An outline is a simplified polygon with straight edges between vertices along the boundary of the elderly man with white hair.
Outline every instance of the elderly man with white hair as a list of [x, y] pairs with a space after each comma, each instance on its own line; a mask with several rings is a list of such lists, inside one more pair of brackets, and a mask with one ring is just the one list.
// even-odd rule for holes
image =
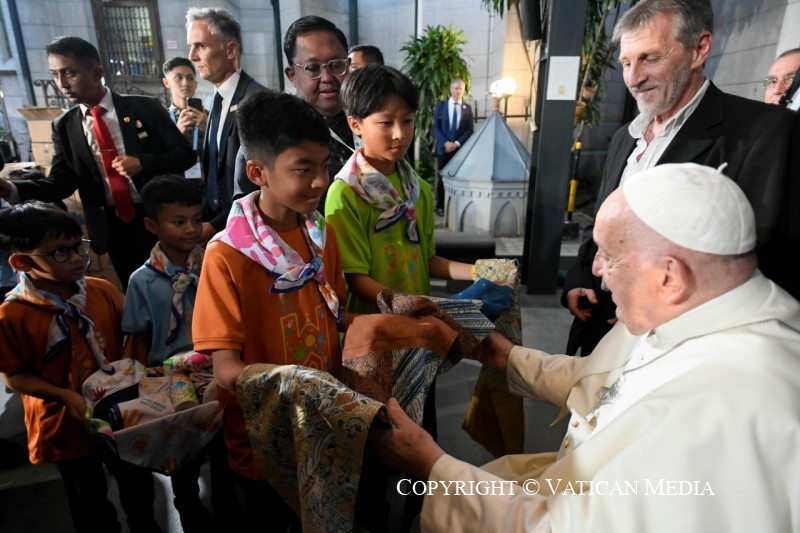
[[494, 333], [477, 349], [474, 357], [495, 368], [506, 368], [511, 391], [561, 406], [561, 416], [571, 416], [567, 434], [557, 454], [505, 456], [479, 469], [447, 455], [390, 400], [389, 411], [394, 427], [379, 434], [379, 454], [391, 465], [412, 472], [427, 482], [425, 499], [421, 520], [422, 531], [609, 531], [618, 532], [677, 531], [792, 531], [800, 524], [800, 349], [800, 304], [757, 270], [754, 212], [740, 188], [718, 170], [688, 163], [660, 165], [632, 177], [606, 199], [598, 213], [594, 233], [599, 250], [592, 269], [611, 287], [619, 321], [586, 359], [549, 354], [515, 345]]

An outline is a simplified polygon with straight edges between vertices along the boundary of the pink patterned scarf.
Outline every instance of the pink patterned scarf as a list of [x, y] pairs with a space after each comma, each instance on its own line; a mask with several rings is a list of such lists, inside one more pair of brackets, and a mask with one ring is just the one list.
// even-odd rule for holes
[[263, 219], [258, 210], [258, 199], [261, 191], [256, 191], [235, 201], [228, 218], [225, 230], [217, 234], [211, 241], [220, 241], [232, 247], [262, 266], [278, 278], [269, 290], [273, 293], [279, 293], [296, 291], [312, 280], [317, 282], [318, 288], [329, 309], [338, 323], [342, 314], [338, 298], [328, 281], [324, 264], [322, 259], [326, 240], [326, 225], [324, 217], [317, 212], [308, 215], [298, 214], [301, 220], [300, 226], [313, 257], [310, 263], [305, 263], [299, 253], [292, 249]]

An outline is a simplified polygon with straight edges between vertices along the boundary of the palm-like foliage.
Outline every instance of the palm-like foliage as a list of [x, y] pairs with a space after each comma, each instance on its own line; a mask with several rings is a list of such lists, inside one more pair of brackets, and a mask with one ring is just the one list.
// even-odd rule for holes
[[471, 79], [466, 62], [461, 56], [462, 46], [467, 43], [462, 31], [457, 31], [450, 26], [446, 27], [438, 25], [426, 27], [423, 35], [414, 37], [400, 48], [407, 55], [402, 69], [411, 79], [419, 91], [419, 110], [417, 114], [416, 129], [417, 138], [425, 146], [432, 137], [431, 125], [433, 106], [439, 101], [449, 97], [449, 87], [452, 80], [460, 78], [465, 82], [467, 94], [470, 89]]

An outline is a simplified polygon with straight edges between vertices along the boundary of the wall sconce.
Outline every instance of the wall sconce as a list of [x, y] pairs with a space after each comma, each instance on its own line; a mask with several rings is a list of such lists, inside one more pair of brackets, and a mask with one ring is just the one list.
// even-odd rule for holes
[[499, 102], [501, 98], [504, 102], [504, 108], [503, 115], [507, 117], [507, 106], [509, 97], [513, 95], [516, 89], [516, 83], [514, 79], [510, 77], [506, 77], [499, 80], [493, 81], [490, 86], [489, 92], [494, 98], [494, 111], [499, 111]]

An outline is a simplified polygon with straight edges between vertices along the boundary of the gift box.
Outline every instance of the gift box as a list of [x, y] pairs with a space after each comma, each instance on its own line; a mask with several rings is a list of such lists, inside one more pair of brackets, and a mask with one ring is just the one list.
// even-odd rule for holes
[[192, 386], [189, 374], [173, 367], [146, 368], [133, 358], [112, 362], [114, 373], [97, 370], [83, 383], [83, 393], [87, 400], [87, 418], [90, 429], [124, 461], [167, 475], [177, 472], [194, 458], [221, 428], [220, 403], [207, 394], [203, 403], [187, 401], [187, 388]]

